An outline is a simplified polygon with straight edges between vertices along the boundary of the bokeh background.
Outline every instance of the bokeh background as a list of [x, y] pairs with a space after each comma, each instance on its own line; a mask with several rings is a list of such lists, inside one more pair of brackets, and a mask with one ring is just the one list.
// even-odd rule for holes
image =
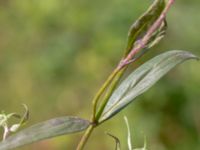
[[[13, 112], [22, 112], [22, 103], [27, 104], [30, 110], [30, 119], [27, 126], [52, 118], [67, 115], [89, 118], [91, 111], [91, 100], [95, 93], [112, 70], [115, 67], [121, 56], [126, 43], [127, 32], [132, 22], [144, 12], [153, 0], [37, 0], [0, 0], [0, 109], [8, 113]], [[125, 114], [128, 118], [130, 123], [132, 136], [132, 141], [135, 147], [142, 147], [146, 135], [148, 150], [200, 150], [200, 66], [199, 62], [191, 61], [183, 64], [172, 71], [147, 92], [141, 96], [133, 103], [118, 115], [98, 128], [91, 137], [86, 148], [88, 150], [114, 150], [114, 140], [105, 135], [105, 131], [113, 134], [121, 140], [122, 149], [127, 149], [126, 138], [126, 127], [123, 118]], [[138, 65], [158, 54], [167, 50], [176, 49], [188, 50], [200, 56], [200, 33], [199, 29], [200, 25], [200, 0], [177, 0], [167, 17], [169, 26], [165, 39], [148, 53], [139, 61], [130, 67], [129, 71], [133, 70]], [[17, 150], [74, 150], [81, 136], [81, 132], [73, 135], [63, 136], [47, 140], [20, 148]]]

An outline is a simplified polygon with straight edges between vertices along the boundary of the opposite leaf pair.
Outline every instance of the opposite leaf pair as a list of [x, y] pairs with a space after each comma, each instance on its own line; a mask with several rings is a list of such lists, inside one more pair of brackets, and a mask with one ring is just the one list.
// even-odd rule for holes
[[[195, 55], [185, 51], [179, 51], [171, 51], [157, 56], [144, 64], [137, 69], [127, 77], [113, 93], [108, 103], [100, 120], [102, 122], [110, 118], [120, 111], [137, 97], [143, 93], [156, 83], [159, 79], [175, 66], [189, 59], [198, 59]], [[90, 123], [89, 121], [75, 117], [61, 117], [59, 118], [51, 119], [51, 120], [39, 123], [21, 131], [14, 135], [9, 137], [4, 141], [0, 143], [0, 150], [6, 150], [11, 149], [27, 144], [49, 138], [65, 134], [68, 134], [81, 131], [89, 127]]]
[[[176, 66], [181, 63], [187, 60], [192, 59], [197, 59], [197, 57], [189, 52], [178, 50], [174, 50], [159, 55], [143, 64], [130, 74], [125, 80], [120, 83], [113, 84], [113, 88], [107, 96], [104, 104], [99, 106], [100, 111], [96, 112], [96, 104], [94, 108], [93, 120], [89, 121], [75, 117], [61, 117], [53, 119], [43, 122], [39, 123], [21, 131], [14, 135], [7, 138], [7, 139], [0, 143], [0, 150], [6, 150], [11, 149], [27, 144], [49, 138], [61, 135], [66, 134], [77, 132], [87, 129], [94, 128], [115, 115], [123, 109], [140, 95], [147, 91], [151, 87], [162, 77], [168, 72]], [[165, 33], [167, 25], [165, 18], [166, 13], [171, 4], [172, 4], [173, 0], [169, 0], [167, 6], [164, 0], [155, 0], [153, 4], [132, 26], [129, 33], [128, 38], [128, 43], [122, 60], [126, 60], [129, 62], [125, 62], [126, 68], [128, 63], [134, 61], [140, 57], [151, 47], [158, 43]], [[90, 134], [85, 133], [86, 140], [83, 138], [86, 142]], [[123, 70], [120, 75], [117, 79], [118, 81], [125, 71], [125, 70]], [[83, 143], [77, 150], [83, 149], [84, 144]], [[113, 80], [110, 81], [111, 85]]]

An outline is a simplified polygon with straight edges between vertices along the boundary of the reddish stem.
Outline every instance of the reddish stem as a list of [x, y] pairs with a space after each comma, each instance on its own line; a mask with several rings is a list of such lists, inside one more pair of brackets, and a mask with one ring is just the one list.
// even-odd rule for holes
[[165, 8], [160, 16], [150, 28], [145, 35], [141, 40], [137, 46], [133, 48], [126, 58], [121, 61], [118, 66], [119, 69], [123, 68], [125, 66], [131, 62], [131, 60], [135, 55], [136, 54], [142, 49], [145, 48], [146, 45], [151, 37], [151, 36], [160, 26], [164, 20], [166, 16], [167, 13], [172, 5], [175, 1], [176, 0], [169, 0]]

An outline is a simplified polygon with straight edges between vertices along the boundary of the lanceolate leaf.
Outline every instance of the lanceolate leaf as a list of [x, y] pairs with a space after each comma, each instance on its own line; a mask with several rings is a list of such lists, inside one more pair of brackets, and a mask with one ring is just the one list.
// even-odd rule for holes
[[137, 20], [136, 21], [131, 27], [128, 34], [128, 40], [126, 49], [125, 53], [125, 57], [128, 54], [140, 38], [146, 33], [149, 28], [158, 18], [162, 12], [165, 7], [165, 0], [155, 0], [154, 2], [146, 12]]
[[58, 118], [53, 119], [43, 122], [39, 123], [23, 130], [19, 132], [14, 135], [9, 137], [4, 141], [0, 143], [0, 150], [7, 150], [11, 149], [28, 144], [45, 139], [61, 135], [68, 134], [81, 131], [85, 129], [89, 126], [90, 122], [79, 118], [73, 117], [60, 117]]
[[110, 118], [121, 110], [131, 102], [138, 96], [145, 92], [146, 91], [151, 87], [163, 76], [169, 71], [177, 65], [189, 59], [197, 59], [197, 57], [189, 52], [177, 50], [173, 50], [159, 55], [147, 62], [137, 69], [126, 78], [113, 93], [109, 100], [99, 121], [102, 122]]

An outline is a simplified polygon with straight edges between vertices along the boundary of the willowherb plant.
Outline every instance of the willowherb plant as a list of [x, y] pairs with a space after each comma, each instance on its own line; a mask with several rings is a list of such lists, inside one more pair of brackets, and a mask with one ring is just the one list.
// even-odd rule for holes
[[[8, 150], [45, 139], [65, 134], [73, 133], [86, 130], [79, 143], [76, 150], [82, 150], [87, 142], [93, 130], [100, 125], [111, 118], [123, 109], [139, 96], [149, 89], [151, 87], [163, 76], [177, 65], [189, 59], [198, 59], [196, 56], [189, 52], [180, 50], [174, 50], [166, 52], [157, 56], [143, 64], [131, 73], [124, 81], [120, 82], [121, 78], [124, 74], [129, 65], [136, 61], [145, 54], [148, 50], [159, 42], [165, 35], [167, 27], [166, 15], [175, 0], [154, 0], [153, 4], [150, 7], [131, 27], [128, 34], [128, 39], [124, 54], [116, 67], [94, 97], [93, 102], [93, 111], [90, 120], [87, 120], [75, 117], [69, 117], [67, 116], [53, 119], [43, 122], [37, 124], [27, 128], [3, 140], [0, 144], [0, 150]], [[129, 148], [132, 148], [129, 141]]]

